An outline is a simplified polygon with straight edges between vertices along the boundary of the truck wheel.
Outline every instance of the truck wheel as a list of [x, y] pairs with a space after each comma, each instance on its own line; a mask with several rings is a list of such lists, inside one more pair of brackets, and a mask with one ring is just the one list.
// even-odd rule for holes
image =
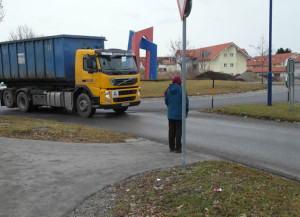
[[31, 107], [30, 106], [30, 102], [28, 97], [27, 94], [23, 93], [25, 92], [20, 92], [17, 96], [17, 105], [18, 107], [21, 112], [25, 112], [24, 113], [29, 111]]
[[3, 97], [3, 101], [6, 107], [11, 108], [13, 108], [15, 104], [14, 101], [14, 95], [12, 91], [8, 90], [4, 90]]
[[119, 113], [123, 113], [129, 108], [127, 107], [122, 107], [124, 108], [119, 108], [113, 109], [116, 113], [121, 114]]
[[83, 93], [82, 93], [78, 96], [77, 101], [77, 109], [80, 116], [88, 118], [92, 117], [95, 113], [96, 109], [94, 108], [92, 108], [92, 104], [90, 98], [87, 94]]

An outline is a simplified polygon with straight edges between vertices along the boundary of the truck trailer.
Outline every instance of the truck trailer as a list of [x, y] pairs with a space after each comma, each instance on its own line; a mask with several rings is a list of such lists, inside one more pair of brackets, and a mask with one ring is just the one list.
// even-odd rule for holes
[[135, 54], [131, 51], [116, 49], [104, 49], [105, 37], [82, 36], [70, 35], [55, 35], [57, 36], [42, 37], [23, 40], [4, 42], [0, 42], [0, 82], [4, 82], [7, 88], [1, 90], [0, 95], [1, 105], [10, 108], [18, 107], [21, 112], [26, 112], [44, 106], [49, 106], [55, 108], [65, 108], [74, 112], [78, 112], [81, 117], [92, 117], [95, 113], [96, 109], [112, 109], [119, 114], [125, 111], [131, 106], [136, 106], [140, 104], [140, 76], [137, 68]]

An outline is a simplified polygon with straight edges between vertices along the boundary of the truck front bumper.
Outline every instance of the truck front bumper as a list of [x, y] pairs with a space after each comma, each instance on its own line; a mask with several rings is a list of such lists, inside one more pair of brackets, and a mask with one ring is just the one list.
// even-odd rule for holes
[[139, 87], [135, 87], [133, 88], [129, 88], [109, 89], [101, 89], [100, 92], [100, 97], [96, 100], [94, 97], [93, 102], [93, 107], [95, 108], [112, 109], [125, 107], [136, 106], [140, 104], [140, 89]]
[[136, 101], [134, 102], [130, 102], [117, 104], [105, 105], [99, 105], [98, 108], [103, 109], [114, 109], [127, 107], [136, 106], [140, 104], [142, 102], [140, 101]]

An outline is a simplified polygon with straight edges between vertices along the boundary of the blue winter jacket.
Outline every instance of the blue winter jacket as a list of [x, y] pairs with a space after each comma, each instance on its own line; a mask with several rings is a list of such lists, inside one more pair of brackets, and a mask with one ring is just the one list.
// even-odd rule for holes
[[[168, 119], [177, 120], [181, 120], [182, 118], [182, 87], [177, 84], [170, 84], [169, 87], [166, 92], [165, 101], [166, 106], [167, 104], [168, 110]], [[189, 100], [187, 96], [186, 97], [186, 117], [187, 117], [189, 110]]]

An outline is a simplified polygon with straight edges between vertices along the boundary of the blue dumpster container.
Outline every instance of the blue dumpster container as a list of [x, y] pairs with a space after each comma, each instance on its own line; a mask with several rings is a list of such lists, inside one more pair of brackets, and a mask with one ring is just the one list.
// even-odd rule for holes
[[57, 84], [71, 83], [74, 84], [75, 80], [75, 58], [76, 50], [81, 49], [104, 49], [104, 41], [106, 41], [105, 37], [84, 36], [70, 35], [57, 35], [55, 36], [44, 37], [22, 40], [16, 41], [0, 42], [0, 82], [19, 82], [26, 83], [27, 81], [35, 84], [49, 82], [57, 82]]

